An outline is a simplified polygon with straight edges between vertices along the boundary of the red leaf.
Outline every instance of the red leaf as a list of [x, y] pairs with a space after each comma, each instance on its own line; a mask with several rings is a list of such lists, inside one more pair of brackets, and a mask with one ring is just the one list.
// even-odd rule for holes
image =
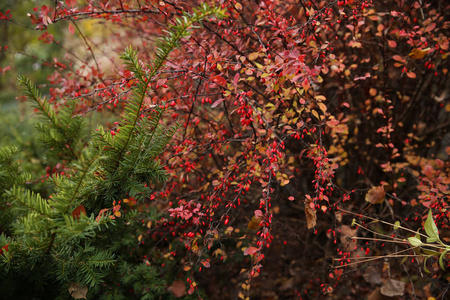
[[190, 295], [194, 293], [195, 289], [195, 288], [191, 286], [188, 291], [189, 296]]
[[72, 24], [71, 22], [68, 27], [69, 31], [72, 35], [75, 34], [75, 29], [73, 25]]
[[44, 4], [41, 8], [41, 13], [45, 16], [47, 16], [49, 11], [49, 8], [45, 5]]
[[222, 98], [217, 100], [210, 106], [213, 108], [215, 108], [216, 107], [226, 99]]
[[72, 7], [74, 7], [76, 4], [77, 0], [67, 0], [65, 1], [67, 6]]
[[436, 22], [435, 24], [434, 22], [430, 24], [426, 27], [425, 32], [429, 32], [435, 29], [436, 27]]
[[256, 253], [256, 252], [260, 250], [259, 248], [254, 247], [250, 247], [248, 248], [244, 251], [244, 255], [252, 255]]
[[222, 86], [225, 86], [227, 82], [225, 78], [219, 75], [217, 75], [213, 77], [212, 80], [215, 83]]
[[263, 216], [263, 214], [261, 210], [255, 210], [254, 212], [256, 217], [258, 218], [262, 218]]
[[239, 77], [240, 79], [240, 74], [238, 73], [236, 73], [234, 77], [234, 83], [236, 87], [238, 85]]
[[3, 254], [3, 251], [7, 252], [9, 248], [9, 243], [4, 246], [0, 248], [0, 255]]

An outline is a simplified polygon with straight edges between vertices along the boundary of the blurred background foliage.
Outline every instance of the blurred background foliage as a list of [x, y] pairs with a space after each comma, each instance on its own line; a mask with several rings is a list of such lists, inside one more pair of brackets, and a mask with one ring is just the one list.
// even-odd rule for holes
[[[0, 21], [0, 59], [0, 120], [0, 131], [2, 135], [0, 139], [0, 147], [13, 144], [21, 149], [18, 156], [24, 170], [28, 171], [37, 176], [34, 180], [38, 182], [41, 176], [45, 176], [45, 165], [42, 160], [43, 153], [34, 137], [34, 123], [39, 120], [33, 118], [34, 112], [24, 100], [17, 84], [17, 77], [22, 74], [26, 74], [37, 84], [45, 96], [49, 89], [47, 78], [54, 70], [52, 63], [53, 57], [59, 57], [63, 49], [56, 43], [44, 44], [39, 39], [44, 32], [30, 29], [35, 27], [27, 15], [31, 8], [38, 5], [37, 1], [29, 0], [18, 1], [14, 0], [1, 0], [0, 5], [0, 11], [4, 13], [9, 9], [12, 13], [13, 20], [21, 25], [17, 25], [4, 21]], [[47, 31], [54, 36], [55, 41], [62, 40], [65, 31], [59, 26], [51, 26]], [[39, 184], [33, 187], [39, 189], [44, 187]]]

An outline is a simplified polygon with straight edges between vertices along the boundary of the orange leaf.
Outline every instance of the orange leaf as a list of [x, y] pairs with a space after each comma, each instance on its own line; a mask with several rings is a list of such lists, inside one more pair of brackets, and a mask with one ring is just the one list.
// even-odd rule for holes
[[407, 77], [414, 79], [415, 77], [416, 79], [416, 74], [413, 72], [408, 72], [406, 73]]
[[72, 216], [76, 219], [79, 219], [81, 214], [86, 215], [86, 210], [84, 206], [84, 205], [80, 204], [82, 205], [80, 205], [72, 212]]
[[205, 268], [209, 268], [210, 267], [210, 263], [207, 261], [203, 261], [201, 262], [202, 264]]
[[393, 55], [393, 57], [392, 58], [397, 61], [402, 62], [404, 62], [404, 59], [399, 55]]

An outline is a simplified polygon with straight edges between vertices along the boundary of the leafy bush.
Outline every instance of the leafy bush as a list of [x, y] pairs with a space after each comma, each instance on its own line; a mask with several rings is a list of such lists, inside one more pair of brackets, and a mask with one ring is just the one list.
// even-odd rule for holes
[[[408, 298], [446, 297], [448, 285], [446, 245], [449, 241], [449, 110], [448, 98], [449, 6], [443, 1], [377, 1], [351, 0], [335, 1], [313, 0], [216, 1], [226, 18], [213, 18], [196, 23], [190, 32], [179, 32], [173, 43], [166, 39], [162, 43], [176, 48], [170, 53], [154, 43], [155, 37], [191, 21], [182, 17], [198, 2], [113, 0], [87, 2], [67, 0], [57, 2], [53, 8], [43, 4], [30, 13], [31, 26], [43, 30], [62, 25], [67, 28], [67, 56], [55, 58], [49, 82], [49, 102], [60, 111], [84, 122], [96, 115], [107, 115], [111, 122], [92, 134], [91, 145], [86, 147], [86, 135], [73, 128], [41, 128], [53, 150], [46, 154], [49, 168], [57, 173], [51, 177], [55, 185], [52, 201], [59, 195], [58, 184], [70, 188], [83, 173], [91, 180], [84, 183], [67, 213], [83, 205], [88, 217], [106, 208], [111, 215], [119, 201], [134, 196], [140, 203], [134, 222], [142, 224], [138, 233], [128, 235], [125, 243], [139, 243], [139, 252], [129, 256], [141, 263], [145, 261], [168, 277], [164, 286], [175, 296], [205, 292], [211, 299], [230, 298], [350, 298], [396, 296]], [[136, 163], [153, 164], [153, 155], [130, 159], [125, 153], [139, 153], [139, 142], [152, 144], [152, 140], [142, 128], [129, 135], [134, 120], [140, 115], [156, 114], [155, 120], [169, 129], [181, 125], [164, 152], [156, 151], [167, 176], [164, 184], [152, 182], [161, 175], [151, 175], [130, 167]], [[432, 255], [425, 252], [430, 246], [419, 247], [412, 232], [427, 225], [430, 208], [442, 247]], [[140, 62], [124, 68], [115, 55], [130, 43], [139, 54]], [[145, 75], [152, 74], [144, 86], [136, 71], [139, 67]], [[1, 18], [12, 24], [14, 12], [2, 12]], [[58, 43], [44, 30], [42, 42]], [[114, 141], [120, 141], [128, 149], [108, 147]], [[154, 125], [141, 123], [151, 134]], [[426, 267], [432, 274], [417, 277]], [[63, 133], [71, 131], [76, 137], [73, 141]], [[140, 209], [149, 210], [150, 216], [142, 215]], [[133, 137], [137, 144], [128, 144], [128, 137]], [[157, 62], [149, 64], [156, 51]], [[135, 106], [137, 93], [142, 104]], [[115, 227], [124, 217], [114, 219]], [[151, 181], [151, 185], [136, 184]]]

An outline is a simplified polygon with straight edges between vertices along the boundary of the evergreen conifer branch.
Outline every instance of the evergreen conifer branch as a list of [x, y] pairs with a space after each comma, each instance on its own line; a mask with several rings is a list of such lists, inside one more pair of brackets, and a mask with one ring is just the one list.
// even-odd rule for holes
[[9, 145], [1, 148], [0, 149], [0, 164], [3, 164], [10, 161], [19, 151], [20, 150], [16, 147], [11, 145]]
[[19, 76], [18, 79], [19, 84], [22, 86], [23, 91], [27, 98], [27, 99], [31, 100], [32, 106], [37, 109], [41, 116], [45, 117], [52, 124], [54, 128], [60, 128], [57, 120], [55, 111], [51, 107], [49, 103], [46, 99], [42, 99], [41, 95], [38, 89], [32, 82], [30, 79], [24, 76]]
[[41, 133], [41, 137], [44, 143], [50, 148], [55, 148], [50, 152], [58, 157], [62, 156], [61, 158], [69, 161], [76, 160], [78, 156], [74, 147], [79, 141], [81, 134], [81, 129], [83, 121], [82, 117], [73, 117], [73, 112], [75, 107], [74, 103], [71, 103], [62, 108], [57, 116], [56, 112], [51, 106], [48, 100], [42, 97], [37, 87], [29, 79], [24, 76], [19, 76], [18, 81], [21, 86], [26, 97], [30, 100], [32, 105], [42, 117], [52, 125], [49, 127], [42, 124], [37, 124], [37, 127]]
[[[50, 218], [53, 212], [52, 209], [48, 203], [40, 195], [29, 190], [25, 190], [23, 187], [17, 186], [13, 186], [13, 188], [6, 193], [14, 200], [12, 201], [17, 201], [29, 208], [27, 210], [27, 211], [31, 210], [37, 212], [42, 215]], [[15, 205], [16, 209], [21, 206], [16, 206]]]
[[31, 179], [31, 174], [24, 172], [20, 172], [19, 165], [17, 162], [13, 161], [14, 156], [20, 151], [17, 147], [8, 145], [0, 148], [0, 198], [5, 191], [15, 185], [19, 185], [23, 184]]

